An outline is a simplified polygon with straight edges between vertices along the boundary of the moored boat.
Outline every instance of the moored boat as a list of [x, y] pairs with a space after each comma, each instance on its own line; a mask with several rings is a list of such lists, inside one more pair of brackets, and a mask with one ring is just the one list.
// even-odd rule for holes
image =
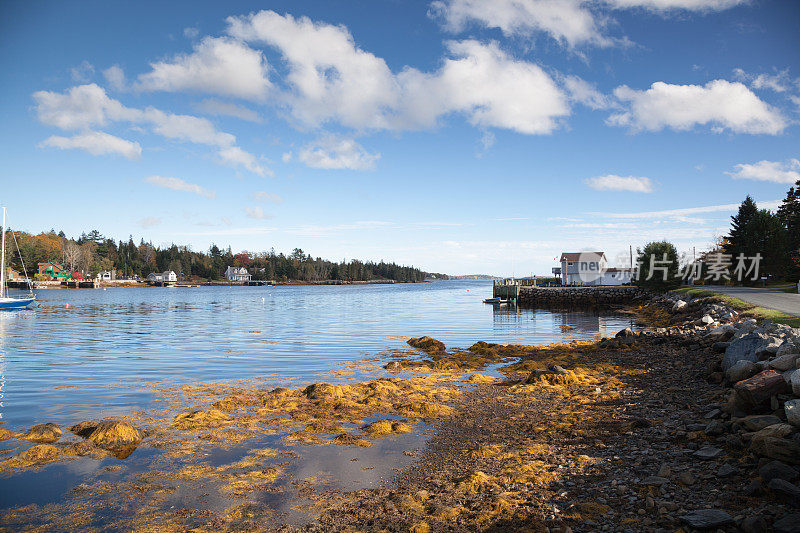
[[[2, 226], [0, 230], [2, 234], [0, 249], [0, 310], [10, 310], [27, 308], [35, 302], [35, 297], [31, 283], [27, 276], [27, 272], [25, 275], [30, 292], [29, 296], [17, 297], [8, 296], [6, 280], [6, 264], [5, 257], [6, 235], [6, 208], [2, 206]], [[20, 259], [22, 262], [22, 257], [20, 253]], [[23, 271], [25, 271], [23, 262]]]

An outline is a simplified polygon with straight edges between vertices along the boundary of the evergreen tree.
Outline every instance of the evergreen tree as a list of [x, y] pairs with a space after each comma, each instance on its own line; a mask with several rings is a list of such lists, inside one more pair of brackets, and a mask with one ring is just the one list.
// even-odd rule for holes
[[726, 239], [725, 252], [732, 255], [734, 258], [741, 253], [750, 256], [754, 255], [757, 251], [752, 249], [751, 241], [748, 232], [749, 224], [758, 211], [757, 205], [751, 196], [747, 196], [740, 206], [736, 215], [731, 217], [731, 229]]
[[800, 180], [798, 180], [794, 187], [790, 188], [777, 213], [780, 220], [786, 230], [786, 236], [788, 251], [788, 259], [789, 263], [786, 266], [786, 276], [793, 281], [800, 281]]

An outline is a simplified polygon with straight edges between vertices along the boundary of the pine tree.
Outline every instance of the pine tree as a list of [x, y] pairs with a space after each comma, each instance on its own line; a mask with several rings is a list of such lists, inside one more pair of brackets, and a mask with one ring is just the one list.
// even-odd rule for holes
[[781, 222], [786, 229], [787, 239], [787, 244], [789, 251], [789, 263], [786, 274], [792, 280], [797, 282], [800, 277], [800, 179], [795, 183], [795, 187], [791, 187], [777, 212]]
[[757, 253], [757, 250], [750, 250], [751, 246], [751, 242], [749, 233], [750, 227], [750, 223], [753, 219], [758, 211], [758, 207], [752, 197], [748, 195], [740, 206], [737, 214], [731, 217], [731, 229], [728, 236], [726, 237], [725, 252], [734, 256], [734, 258], [741, 253], [748, 255], [753, 255], [749, 252]]

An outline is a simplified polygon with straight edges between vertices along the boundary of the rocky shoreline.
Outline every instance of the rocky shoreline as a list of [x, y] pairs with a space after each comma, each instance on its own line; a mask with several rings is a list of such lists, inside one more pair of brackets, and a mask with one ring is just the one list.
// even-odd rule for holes
[[[636, 309], [642, 329], [621, 331], [614, 338], [537, 347], [478, 343], [465, 350], [451, 350], [428, 336], [408, 341], [417, 351], [395, 357], [384, 365], [389, 376], [367, 382], [342, 384], [319, 383], [295, 389], [211, 384], [163, 392], [174, 404], [158, 413], [136, 413], [110, 421], [86, 421], [72, 427], [69, 441], [54, 424], [44, 424], [20, 433], [0, 429], [2, 438], [39, 443], [1, 461], [5, 473], [48, 468], [65, 461], [114, 457], [123, 462], [139, 445], [162, 453], [152, 469], [117, 481], [87, 484], [61, 504], [10, 509], [1, 513], [0, 526], [11, 530], [88, 528], [173, 531], [530, 531], [565, 532], [590, 531], [800, 531], [800, 429], [796, 412], [800, 357], [800, 330], [767, 321], [759, 323], [709, 298], [687, 299], [671, 295], [653, 298]], [[292, 465], [314, 460], [314, 447], [337, 446], [358, 451], [417, 432], [431, 433], [423, 449], [402, 450], [415, 461], [379, 488], [335, 489], [315, 478], [293, 479]], [[230, 464], [210, 463], [208, 457], [235, 445], [259, 442], [266, 435], [279, 435], [281, 448], [253, 447]], [[290, 491], [308, 520], [291, 526], [265, 502]], [[204, 503], [208, 493], [223, 495], [230, 503], [222, 509]], [[476, 373], [488, 367], [500, 372]], [[198, 490], [198, 501], [186, 499]]]

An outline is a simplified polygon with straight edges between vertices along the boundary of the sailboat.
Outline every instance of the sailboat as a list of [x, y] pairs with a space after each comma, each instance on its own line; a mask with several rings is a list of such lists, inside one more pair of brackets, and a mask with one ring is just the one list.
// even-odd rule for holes
[[[9, 297], [6, 285], [6, 263], [5, 258], [6, 236], [6, 208], [2, 206], [2, 229], [0, 229], [2, 233], [2, 247], [0, 251], [0, 310], [13, 309], [23, 309], [33, 304], [35, 299], [30, 282], [27, 277], [27, 273], [25, 273], [31, 295], [22, 297]], [[23, 271], [25, 270], [23, 263]]]

